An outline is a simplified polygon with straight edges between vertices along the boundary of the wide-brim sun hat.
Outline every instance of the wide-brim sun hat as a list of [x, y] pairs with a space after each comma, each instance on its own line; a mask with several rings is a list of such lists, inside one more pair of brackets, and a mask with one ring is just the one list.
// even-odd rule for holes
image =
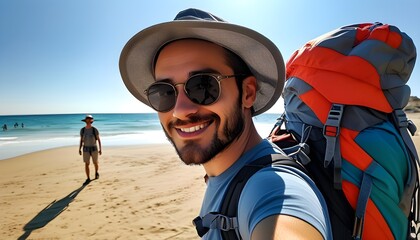
[[86, 115], [84, 119], [83, 119], [80, 121], [86, 122], [87, 119], [92, 119], [92, 123], [94, 120], [94, 119], [92, 115]]
[[156, 55], [161, 47], [168, 43], [176, 40], [192, 38], [206, 40], [212, 42], [232, 51], [244, 60], [257, 80], [258, 86], [256, 98], [254, 105], [254, 116], [263, 113], [274, 105], [281, 95], [285, 79], [285, 68], [283, 59], [279, 50], [273, 42], [261, 34], [251, 29], [242, 26], [229, 23], [209, 13], [196, 9], [187, 9], [179, 13], [173, 21], [157, 24], [140, 31], [127, 42], [122, 51], [119, 64], [120, 71], [123, 81], [130, 93], [143, 103], [150, 106], [145, 91], [155, 80], [154, 75], [154, 62]]

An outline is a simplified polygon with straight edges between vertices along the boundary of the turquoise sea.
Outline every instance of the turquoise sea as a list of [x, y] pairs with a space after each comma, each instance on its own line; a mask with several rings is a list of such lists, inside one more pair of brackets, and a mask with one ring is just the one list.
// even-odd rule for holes
[[[86, 125], [80, 120], [84, 118], [85, 114], [55, 114], [53, 115], [24, 115], [0, 116], [0, 126], [7, 125], [7, 130], [0, 129], [0, 160], [9, 158], [36, 151], [66, 146], [78, 146], [79, 142], [79, 130]], [[147, 144], [167, 143], [167, 140], [162, 130], [156, 113], [141, 113], [137, 114], [93, 114], [95, 121], [93, 125], [100, 131], [102, 145], [105, 152], [106, 146], [113, 146]], [[263, 114], [253, 118], [257, 128], [262, 137], [266, 137], [273, 126], [279, 114]], [[17, 122], [18, 127], [14, 127]]]

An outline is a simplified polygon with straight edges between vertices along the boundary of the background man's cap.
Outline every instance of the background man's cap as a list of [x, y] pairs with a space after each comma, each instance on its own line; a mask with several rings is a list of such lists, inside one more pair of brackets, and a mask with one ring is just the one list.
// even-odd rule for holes
[[86, 115], [84, 119], [80, 120], [86, 122], [87, 119], [92, 119], [92, 123], [94, 119], [92, 115]]
[[155, 80], [154, 75], [154, 60], [160, 48], [171, 41], [191, 38], [200, 39], [212, 42], [232, 51], [244, 60], [256, 78], [258, 83], [258, 88], [256, 100], [253, 106], [255, 111], [254, 116], [264, 112], [273, 106], [280, 96], [283, 88], [285, 77], [285, 68], [283, 59], [281, 53], [274, 43], [264, 36], [254, 30], [237, 25], [228, 23], [218, 17], [206, 12], [196, 9], [187, 9], [179, 13], [173, 21], [157, 24], [143, 30], [138, 33], [127, 42], [121, 53], [119, 65], [121, 75], [124, 82], [131, 94], [146, 105], [150, 106], [146, 96], [145, 91]]

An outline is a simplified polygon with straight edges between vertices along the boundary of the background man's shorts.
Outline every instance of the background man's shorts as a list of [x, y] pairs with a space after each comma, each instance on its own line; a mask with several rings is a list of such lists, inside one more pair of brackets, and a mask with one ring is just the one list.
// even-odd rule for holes
[[92, 155], [92, 159], [93, 163], [97, 163], [98, 161], [98, 151], [96, 146], [94, 147], [83, 147], [83, 161], [86, 163], [90, 163], [90, 158]]

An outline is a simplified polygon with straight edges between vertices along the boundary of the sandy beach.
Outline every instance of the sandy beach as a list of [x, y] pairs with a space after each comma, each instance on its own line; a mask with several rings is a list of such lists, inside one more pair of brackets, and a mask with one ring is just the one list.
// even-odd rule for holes
[[[191, 220], [198, 214], [205, 187], [203, 179], [204, 171], [200, 166], [185, 166], [178, 158], [172, 147], [168, 144], [120, 147], [103, 147], [103, 154], [100, 158], [100, 178], [83, 187], [85, 176], [83, 162], [77, 151], [77, 146], [58, 148], [29, 154], [6, 160], [0, 160], [0, 215], [2, 216], [0, 232], [0, 239], [197, 239]], [[420, 114], [409, 114], [409, 118], [420, 127]], [[418, 132], [413, 138], [418, 149], [420, 149], [420, 136]], [[93, 165], [91, 165], [91, 177], [93, 177]]]
[[[100, 178], [83, 188], [82, 184], [85, 180], [84, 165], [77, 151], [77, 146], [53, 149], [34, 153], [7, 160], [0, 160], [0, 213], [2, 217], [0, 233], [0, 239], [197, 239], [191, 221], [198, 213], [205, 187], [202, 167], [186, 166], [179, 160], [171, 145], [164, 145], [151, 145], [105, 148], [100, 159]], [[93, 178], [93, 165], [91, 170]]]

